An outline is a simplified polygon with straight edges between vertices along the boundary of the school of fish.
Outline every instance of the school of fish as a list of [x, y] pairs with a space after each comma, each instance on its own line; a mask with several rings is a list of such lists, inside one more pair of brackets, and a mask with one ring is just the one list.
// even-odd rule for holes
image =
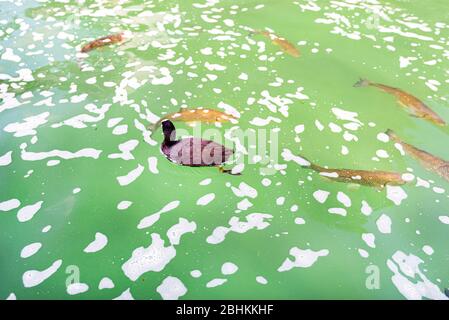
[[[394, 172], [347, 169], [330, 169], [311, 163], [307, 167], [317, 172], [322, 176], [334, 181], [357, 184], [379, 188], [383, 188], [387, 185], [401, 185], [407, 183], [403, 179], [401, 174]], [[360, 79], [353, 87], [372, 87], [394, 96], [399, 104], [409, 112], [414, 117], [423, 119], [439, 126], [446, 126], [446, 121], [442, 118], [420, 99], [401, 89], [364, 79]], [[217, 123], [230, 122], [236, 123], [238, 119], [232, 115], [218, 110], [207, 108], [181, 108], [179, 111], [168, 114], [162, 117], [155, 123], [150, 125], [149, 128], [152, 136], [164, 120], [181, 121], [190, 124], [198, 122], [209, 124]], [[385, 133], [395, 142], [402, 146], [406, 153], [418, 161], [424, 168], [437, 174], [449, 182], [449, 162], [435, 156], [403, 141], [391, 129]], [[260, 35], [271, 41], [275, 45], [279, 47], [283, 52], [295, 58], [301, 57], [300, 51], [290, 42], [286, 39], [266, 30], [252, 30], [249, 35]], [[83, 46], [80, 51], [86, 53], [92, 50], [109, 45], [122, 43], [125, 39], [123, 32], [96, 39]]]

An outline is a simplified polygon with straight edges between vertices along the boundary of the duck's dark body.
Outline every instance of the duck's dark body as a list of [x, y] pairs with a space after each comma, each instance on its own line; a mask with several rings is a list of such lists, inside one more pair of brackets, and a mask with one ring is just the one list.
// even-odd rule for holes
[[162, 153], [171, 161], [175, 163], [187, 166], [219, 166], [226, 162], [233, 153], [233, 150], [227, 148], [215, 142], [192, 137], [190, 138], [186, 138], [169, 143], [163, 142], [161, 148]]
[[179, 140], [175, 140], [176, 134], [175, 128], [173, 124], [170, 120], [165, 120], [162, 124], [164, 135], [164, 140], [161, 145], [161, 150], [168, 160], [178, 164], [195, 167], [210, 166], [220, 166], [226, 162], [233, 153], [233, 150], [227, 148], [222, 145], [212, 141], [191, 137]]

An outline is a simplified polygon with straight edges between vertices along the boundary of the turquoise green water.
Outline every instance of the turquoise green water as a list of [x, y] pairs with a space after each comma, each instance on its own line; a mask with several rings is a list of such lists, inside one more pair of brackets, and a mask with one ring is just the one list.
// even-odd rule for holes
[[[353, 88], [360, 77], [401, 88], [423, 100], [444, 119], [449, 122], [449, 30], [446, 0], [432, 1], [432, 5], [419, 1], [187, 1], [46, 1], [2, 2], [0, 13], [0, 209], [0, 298], [35, 299], [111, 299], [119, 296], [138, 299], [177, 297], [181, 299], [366, 299], [445, 298], [441, 291], [449, 286], [449, 250], [447, 246], [449, 211], [448, 182], [419, 164], [378, 135], [391, 128], [406, 141], [448, 160], [449, 129], [408, 115], [391, 96], [372, 88]], [[165, 113], [176, 112], [181, 106], [219, 109], [229, 105], [241, 115], [237, 124], [225, 123], [219, 130], [221, 142], [234, 129], [278, 130], [271, 163], [248, 163], [248, 156], [241, 176], [222, 175], [214, 168], [183, 168], [167, 161], [159, 151], [160, 131], [151, 138], [145, 127]], [[398, 189], [406, 198], [391, 197], [387, 191], [332, 182], [282, 156], [289, 153], [285, 149], [328, 167], [392, 171], [411, 174], [412, 181]], [[77, 52], [86, 42], [121, 30], [133, 34], [125, 44], [98, 49], [81, 58]], [[301, 58], [290, 57], [262, 36], [248, 37], [249, 30], [266, 28], [287, 39], [301, 50]], [[147, 228], [138, 229], [139, 222], [171, 203], [173, 207]], [[218, 241], [209, 236], [237, 220], [250, 223], [237, 226]], [[176, 227], [183, 234], [178, 244], [168, 230], [182, 219], [195, 228]], [[139, 247], [149, 248], [147, 257], [128, 268]], [[229, 261], [239, 268], [234, 274], [222, 274], [222, 265]], [[296, 247], [300, 249], [295, 265], [282, 272], [295, 258], [289, 251]], [[99, 290], [99, 284], [107, 276], [115, 286]], [[127, 141], [132, 150], [120, 156], [119, 146]], [[137, 174], [126, 186], [119, 183], [130, 172]], [[84, 251], [100, 232], [94, 252]], [[317, 190], [328, 192], [326, 201], [319, 203]], [[178, 122], [177, 127], [193, 134], [195, 129]], [[207, 205], [198, 205], [199, 198], [211, 194]], [[239, 187], [250, 186], [251, 192], [238, 192]], [[132, 204], [126, 209], [118, 205], [124, 200]], [[200, 270], [201, 277], [191, 276], [192, 270]]]

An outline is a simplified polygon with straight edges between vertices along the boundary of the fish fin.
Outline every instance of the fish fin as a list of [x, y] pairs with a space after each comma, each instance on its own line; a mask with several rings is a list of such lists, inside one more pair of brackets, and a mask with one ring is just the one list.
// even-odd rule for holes
[[366, 79], [360, 78], [359, 81], [354, 84], [354, 87], [366, 87], [370, 85], [370, 81]]

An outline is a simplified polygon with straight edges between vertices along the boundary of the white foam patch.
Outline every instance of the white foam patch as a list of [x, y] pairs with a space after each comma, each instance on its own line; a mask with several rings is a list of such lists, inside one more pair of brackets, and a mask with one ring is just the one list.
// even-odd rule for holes
[[449, 226], [449, 216], [439, 216], [439, 220], [444, 224], [448, 224]]
[[256, 279], [257, 282], [263, 285], [266, 285], [268, 282], [266, 278], [262, 276], [257, 276]]
[[158, 168], [157, 167], [158, 159], [155, 157], [149, 157], [148, 159], [148, 163], [149, 171], [154, 174], [158, 174], [159, 172]]
[[187, 293], [187, 289], [183, 283], [182, 282], [182, 281], [175, 277], [169, 276], [168, 277], [164, 279], [162, 283], [158, 286], [156, 290], [161, 296], [163, 300], [177, 300], [180, 298], [179, 297], [183, 296]]
[[219, 102], [218, 105], [219, 108], [224, 109], [225, 113], [231, 115], [236, 118], [240, 118], [240, 114], [238, 110], [235, 107], [231, 106], [230, 105], [223, 102]]
[[314, 251], [310, 249], [303, 250], [297, 247], [290, 248], [289, 254], [295, 258], [292, 261], [289, 257], [285, 259], [281, 266], [278, 268], [278, 272], [283, 272], [288, 271], [296, 267], [301, 268], [308, 268], [312, 266], [317, 261], [319, 257], [323, 257], [329, 255], [329, 250], [325, 249], [317, 251]]
[[203, 180], [199, 183], [199, 184], [203, 186], [209, 185], [212, 181], [212, 179], [208, 178]]
[[300, 134], [300, 133], [304, 132], [305, 128], [306, 127], [302, 124], [298, 125], [296, 125], [294, 129], [294, 130], [296, 134]]
[[247, 210], [253, 206], [253, 204], [246, 198], [242, 200], [237, 203], [237, 207], [239, 210], [243, 210], [243, 211]]
[[129, 185], [129, 184], [133, 182], [141, 175], [144, 170], [144, 168], [142, 165], [138, 164], [137, 168], [136, 168], [132, 170], [127, 174], [125, 176], [121, 176], [117, 177], [117, 179], [120, 185], [123, 186]]
[[108, 155], [108, 158], [113, 159], [121, 159], [126, 161], [135, 159], [131, 152], [138, 146], [139, 142], [139, 141], [135, 139], [132, 139], [120, 144], [119, 143], [118, 149], [122, 152], [120, 153], [115, 153]]
[[380, 132], [377, 136], [377, 139], [382, 142], [387, 143], [389, 140], [389, 136], [386, 134], [382, 132], [381, 134]]
[[427, 245], [424, 245], [422, 249], [424, 253], [425, 253], [430, 256], [431, 255], [433, 255], [434, 251], [434, 250], [431, 246]]
[[87, 292], [89, 290], [89, 286], [87, 284], [83, 283], [72, 283], [74, 284], [70, 284], [67, 288], [67, 293], [70, 295], [76, 295]]
[[215, 287], [220, 286], [227, 282], [227, 279], [217, 278], [215, 278], [208, 282], [206, 285], [207, 288], [211, 288]]
[[299, 156], [294, 155], [291, 151], [292, 150], [286, 149], [284, 148], [281, 154], [282, 158], [283, 156], [284, 161], [292, 161], [296, 163], [301, 166], [310, 166], [311, 164], [310, 162], [306, 160]]
[[330, 194], [330, 192], [321, 190], [318, 190], [313, 193], [313, 198], [314, 196], [315, 200], [322, 204], [326, 202], [327, 199]]
[[113, 289], [115, 286], [113, 282], [110, 278], [106, 277], [105, 277], [103, 278], [102, 278], [99, 284], [98, 289], [100, 290], [109, 289]]
[[432, 189], [435, 193], [439, 194], [443, 194], [445, 191], [445, 189], [438, 187], [433, 187]]
[[108, 242], [108, 237], [103, 234], [99, 232], [98, 231], [95, 235], [95, 239], [84, 249], [84, 252], [89, 253], [93, 253], [97, 252], [101, 250], [106, 246]]
[[271, 123], [272, 122], [277, 123], [281, 123], [281, 119], [275, 117], [269, 116], [268, 117], [264, 119], [259, 117], [256, 117], [249, 121], [250, 124], [257, 126], [265, 126]]
[[115, 127], [114, 128], [112, 132], [112, 134], [117, 135], [122, 135], [127, 133], [128, 131], [128, 125], [119, 125]]
[[176, 255], [176, 249], [172, 246], [165, 247], [164, 242], [157, 233], [151, 234], [152, 242], [147, 248], [141, 247], [135, 249], [132, 253], [132, 257], [121, 266], [124, 273], [130, 280], [135, 281], [143, 274], [150, 271], [157, 272], [162, 271], [165, 267]]
[[215, 195], [214, 193], [210, 193], [203, 196], [197, 200], [196, 204], [201, 206], [205, 206], [207, 205], [215, 199]]
[[41, 243], [37, 242], [35, 243], [33, 243], [26, 246], [22, 249], [20, 254], [21, 258], [27, 258], [32, 256], [38, 252], [41, 249], [42, 245]]
[[22, 222], [26, 222], [32, 219], [34, 216], [41, 208], [43, 201], [39, 201], [34, 204], [23, 207], [18, 211], [17, 215], [18, 221]]
[[118, 202], [117, 209], [120, 210], [125, 210], [129, 208], [132, 204], [132, 203], [133, 202], [124, 200], [119, 203]]
[[394, 202], [395, 204], [395, 205], [399, 206], [402, 202], [404, 200], [408, 197], [404, 190], [399, 186], [392, 186], [388, 185], [386, 186], [387, 192], [387, 198]]
[[118, 296], [119, 297], [114, 298], [114, 300], [134, 300], [134, 299], [130, 291], [130, 288], [127, 289]]
[[364, 258], [368, 258], [369, 256], [369, 254], [366, 250], [362, 249], [359, 248], [358, 251], [361, 257]]
[[118, 117], [116, 118], [112, 118], [108, 120], [107, 125], [108, 128], [112, 128], [113, 127], [120, 123], [123, 119], [122, 117]]
[[276, 200], [276, 204], [280, 206], [284, 204], [285, 202], [285, 197], [278, 197]]
[[359, 120], [357, 119], [358, 115], [358, 113], [345, 110], [335, 107], [331, 109], [333, 110], [332, 111], [338, 120], [343, 120], [358, 124], [359, 125], [363, 125], [363, 123]]
[[365, 216], [370, 216], [373, 211], [369, 204], [364, 200], [362, 200], [362, 204], [361, 211]]
[[234, 194], [238, 197], [245, 197], [256, 198], [258, 194], [257, 190], [244, 182], [241, 182], [238, 188], [234, 187], [231, 187], [232, 190]]
[[175, 209], [179, 206], [180, 202], [176, 200], [171, 202], [166, 205], [160, 210], [159, 211], [144, 218], [140, 221], [137, 227], [139, 229], [147, 228], [151, 226], [156, 222], [159, 220], [161, 214], [171, 211]]
[[345, 216], [347, 215], [347, 213], [346, 209], [342, 208], [329, 208], [328, 211], [329, 213], [338, 215]]
[[223, 264], [221, 268], [221, 271], [223, 275], [231, 275], [238, 271], [238, 266], [231, 262], [227, 262]]
[[12, 151], [9, 151], [4, 154], [5, 155], [0, 156], [0, 166], [8, 166], [12, 161]]
[[89, 148], [85, 148], [75, 152], [66, 151], [62, 150], [53, 150], [46, 152], [30, 152], [25, 150], [26, 146], [26, 142], [22, 147], [21, 156], [22, 160], [29, 161], [36, 161], [43, 160], [49, 158], [53, 158], [58, 157], [65, 160], [79, 158], [84, 158], [82, 157], [89, 158], [98, 159], [102, 151], [97, 149]]
[[15, 209], [19, 207], [21, 203], [20, 202], [18, 199], [11, 199], [9, 200], [5, 200], [7, 201], [0, 202], [0, 211], [5, 211], [3, 212], [9, 211]]
[[47, 166], [55, 166], [59, 164], [60, 164], [60, 160], [50, 160], [47, 162]]
[[408, 255], [401, 251], [397, 251], [393, 254], [392, 259], [387, 259], [387, 265], [393, 273], [391, 280], [401, 294], [408, 300], [420, 300], [424, 298], [436, 300], [449, 300], [449, 298], [440, 290], [439, 286], [431, 282], [422, 272], [419, 267], [423, 260], [412, 254]]
[[172, 245], [178, 245], [182, 236], [187, 233], [192, 233], [196, 230], [197, 226], [195, 222], [190, 222], [186, 219], [182, 218], [179, 218], [179, 222], [168, 229], [167, 234], [167, 236], [169, 240]]
[[386, 153], [388, 152], [382, 149], [380, 149], [376, 151], [376, 156], [380, 158], [384, 158], [384, 159], [389, 157], [388, 153]]
[[348, 208], [351, 207], [351, 200], [346, 194], [342, 192], [338, 192], [337, 196], [337, 200], [341, 203], [346, 207]]
[[15, 294], [14, 293], [10, 293], [6, 299], [7, 300], [17, 300], [17, 298]]
[[242, 163], [235, 165], [231, 170], [231, 174], [236, 175], [240, 174], [242, 171], [243, 173], [243, 171], [245, 167], [244, 163]]
[[363, 240], [369, 247], [374, 248], [376, 247], [375, 242], [375, 235], [371, 233], [365, 233], [361, 235]]
[[20, 137], [32, 135], [36, 135], [36, 130], [40, 126], [46, 123], [50, 114], [49, 112], [45, 112], [34, 116], [28, 117], [23, 120], [25, 121], [21, 123], [19, 122], [11, 123], [5, 126], [3, 130], [9, 133], [14, 133], [14, 137]]
[[232, 217], [229, 221], [230, 227], [226, 227], [222, 226], [215, 228], [211, 235], [207, 239], [206, 241], [211, 244], [219, 244], [225, 240], [226, 236], [229, 232], [233, 232], [241, 234], [253, 229], [260, 230], [267, 228], [270, 224], [266, 221], [272, 218], [273, 216], [268, 214], [260, 213], [253, 213], [246, 216], [246, 221], [242, 221], [237, 217]]
[[190, 273], [193, 278], [197, 278], [201, 277], [202, 274], [200, 270], [192, 270]]
[[14, 52], [12, 48], [5, 48], [5, 50], [2, 55], [1, 58], [1, 60], [9, 61], [18, 63], [19, 61], [20, 63], [21, 59], [19, 55], [14, 54]]
[[391, 229], [392, 223], [391, 218], [385, 214], [382, 214], [378, 219], [376, 222], [376, 224], [378, 228], [379, 231], [384, 234], [388, 234], [391, 233]]
[[62, 260], [57, 260], [48, 268], [42, 271], [34, 270], [27, 271], [23, 274], [22, 278], [24, 286], [27, 288], [34, 287], [40, 284], [50, 277], [56, 272], [58, 271], [62, 264]]
[[417, 177], [417, 179], [416, 186], [419, 187], [430, 188], [430, 184], [429, 182], [425, 180], [420, 178], [421, 177]]

